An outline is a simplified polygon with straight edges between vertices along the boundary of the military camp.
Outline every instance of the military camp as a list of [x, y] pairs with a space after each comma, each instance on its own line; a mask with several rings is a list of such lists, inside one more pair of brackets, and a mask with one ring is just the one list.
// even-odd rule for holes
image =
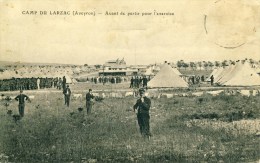
[[100, 0], [0, 0], [0, 163], [260, 163], [260, 0]]
[[[167, 156], [169, 160], [176, 159], [181, 162], [185, 162], [191, 159], [199, 162], [206, 159], [219, 160], [226, 162], [235, 162], [243, 160], [253, 160], [257, 158], [259, 149], [257, 143], [260, 124], [259, 118], [260, 76], [257, 70], [258, 62], [250, 63], [247, 59], [230, 62], [224, 66], [217, 64], [212, 67], [199, 68], [199, 63], [193, 62], [197, 67], [186, 67], [175, 62], [164, 61], [160, 63], [145, 65], [130, 65], [123, 59], [110, 60], [101, 65], [28, 64], [18, 63], [11, 63], [3, 65], [0, 73], [1, 131], [0, 137], [2, 152], [1, 160], [38, 162], [42, 159], [49, 161], [58, 160], [64, 162], [71, 160], [101, 162], [114, 161], [120, 159], [120, 162], [133, 161], [155, 160], [160, 162], [163, 148], [170, 148], [163, 151], [171, 152]], [[144, 90], [144, 97], [151, 100], [149, 115], [151, 119], [148, 134], [140, 128], [141, 136], [139, 134], [138, 127], [146, 126], [138, 118], [136, 124], [134, 109], [142, 93]], [[146, 152], [155, 150], [152, 157], [145, 154], [139, 157], [139, 151]], [[244, 156], [241, 152], [243, 146], [250, 146]], [[80, 155], [72, 154], [69, 157], [67, 149], [81, 154]], [[17, 144], [10, 146], [14, 139]], [[26, 149], [21, 156], [21, 149]], [[122, 153], [114, 152], [114, 148]], [[100, 152], [107, 153], [105, 157]], [[36, 157], [29, 157], [32, 153]], [[240, 149], [234, 151], [234, 147]], [[16, 100], [18, 100], [18, 110]], [[145, 144], [145, 149], [141, 150]], [[138, 110], [137, 115], [141, 114]], [[96, 148], [98, 143], [99, 149]], [[251, 153], [250, 157], [247, 152]]]

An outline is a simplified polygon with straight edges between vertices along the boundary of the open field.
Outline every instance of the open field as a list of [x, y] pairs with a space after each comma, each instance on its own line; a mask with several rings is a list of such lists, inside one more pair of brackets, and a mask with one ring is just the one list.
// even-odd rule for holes
[[248, 97], [239, 95], [235, 96], [229, 96], [222, 94], [215, 96], [205, 95], [198, 97], [175, 97], [171, 99], [163, 98], [152, 98], [151, 119], [151, 131], [153, 135], [151, 141], [145, 140], [140, 136], [135, 114], [131, 109], [136, 100], [134, 97], [118, 98], [107, 98], [102, 102], [96, 102], [93, 111], [91, 115], [83, 116], [86, 111], [80, 112], [76, 109], [80, 107], [85, 108], [85, 101], [81, 99], [71, 100], [71, 104], [70, 108], [65, 107], [62, 94], [58, 92], [34, 92], [35, 97], [32, 102], [26, 104], [25, 116], [22, 120], [15, 122], [12, 116], [6, 114], [7, 110], [12, 110], [14, 114], [18, 114], [17, 102], [13, 101], [7, 102], [11, 104], [7, 108], [3, 105], [8, 101], [1, 99], [0, 108], [0, 158], [1, 162], [7, 161], [14, 162], [248, 162], [260, 160], [259, 137], [258, 133], [260, 128], [260, 103], [259, 96]]

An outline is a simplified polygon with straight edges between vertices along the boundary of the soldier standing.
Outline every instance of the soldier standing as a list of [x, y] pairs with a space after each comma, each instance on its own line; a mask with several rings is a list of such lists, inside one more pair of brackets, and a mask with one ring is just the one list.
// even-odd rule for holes
[[62, 83], [62, 79], [60, 77], [58, 80], [57, 89], [59, 89], [60, 91]]
[[134, 112], [137, 108], [137, 118], [140, 130], [141, 135], [145, 138], [151, 139], [150, 138], [151, 134], [150, 131], [150, 127], [149, 123], [150, 117], [149, 112], [151, 105], [151, 100], [147, 97], [145, 95], [145, 91], [142, 87], [141, 89], [139, 89], [140, 98], [136, 101], [136, 103], [133, 108], [134, 108]]
[[214, 77], [213, 75], [210, 77], [211, 83], [212, 86], [214, 82]]
[[26, 100], [28, 100], [30, 103], [30, 100], [28, 96], [24, 94], [23, 95], [23, 90], [20, 90], [20, 94], [19, 95], [15, 97], [15, 100], [19, 102], [18, 108], [20, 116], [23, 117], [24, 115], [25, 101]]
[[134, 80], [132, 76], [130, 82], [130, 87], [128, 88], [133, 88], [133, 86]]
[[205, 81], [204, 76], [203, 74], [201, 77], [201, 81], [204, 82]]
[[147, 81], [148, 83], [146, 76], [144, 76], [143, 79], [143, 87], [147, 89]]
[[37, 88], [39, 91], [40, 87], [40, 78], [38, 76], [37, 81]]
[[63, 92], [66, 88], [66, 78], [67, 77], [63, 76], [62, 84]]
[[92, 93], [92, 89], [89, 89], [89, 91], [86, 95], [86, 102], [87, 114], [90, 114], [91, 112], [92, 107], [93, 105], [93, 101], [94, 97]]
[[63, 92], [65, 100], [65, 106], [66, 104], [68, 108], [69, 107], [70, 101], [71, 90], [70, 89], [68, 84], [67, 86], [64, 90]]

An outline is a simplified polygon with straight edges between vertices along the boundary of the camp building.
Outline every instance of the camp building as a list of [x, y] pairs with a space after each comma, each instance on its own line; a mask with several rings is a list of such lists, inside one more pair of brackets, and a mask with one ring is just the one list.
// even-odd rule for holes
[[131, 67], [126, 65], [126, 63], [123, 57], [123, 59], [110, 60], [106, 62], [103, 66], [101, 70], [99, 70], [99, 76], [128, 76], [137, 75], [138, 71], [138, 69], [132, 68]]

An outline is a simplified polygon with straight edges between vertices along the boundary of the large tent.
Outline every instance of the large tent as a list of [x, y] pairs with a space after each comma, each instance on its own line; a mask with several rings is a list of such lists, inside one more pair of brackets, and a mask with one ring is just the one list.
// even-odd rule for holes
[[7, 79], [16, 78], [20, 78], [20, 75], [15, 73], [14, 71], [7, 70], [5, 71], [0, 73], [0, 80]]
[[260, 85], [260, 77], [255, 71], [249, 64], [250, 63], [244, 62], [246, 63], [237, 63], [230, 74], [227, 74], [227, 77], [226, 77], [228, 80], [221, 83], [220, 83], [221, 85], [232, 86], [256, 86]]
[[214, 83], [217, 83], [222, 77], [223, 79], [223, 75], [224, 77], [226, 73], [230, 71], [230, 67], [228, 66], [227, 66], [223, 68], [222, 69], [219, 73], [218, 75], [214, 76]]
[[211, 81], [211, 77], [213, 74], [214, 79], [217, 79], [218, 80], [224, 70], [224, 68], [223, 67], [219, 67], [219, 68], [213, 70], [213, 71], [209, 76], [206, 81], [209, 82]]
[[188, 83], [183, 80], [180, 76], [176, 74], [171, 66], [167, 64], [164, 64], [162, 68], [160, 70], [152, 80], [148, 82], [148, 87], [155, 88], [186, 88], [188, 87]]
[[218, 79], [221, 75], [224, 70], [224, 69], [225, 68], [222, 67], [218, 68], [218, 69], [214, 75], [212, 76], [216, 79]]
[[214, 77], [215, 75], [219, 69], [217, 68], [215, 68], [206, 80], [207, 81], [209, 82], [211, 79], [209, 78], [213, 75]]
[[214, 81], [219, 84], [223, 84], [224, 83], [230, 79], [232, 78], [233, 74], [233, 72], [236, 68], [238, 64], [236, 65], [231, 65], [226, 68], [222, 75], [219, 79], [219, 80]]
[[173, 68], [173, 70], [177, 75], [181, 76], [182, 75], [178, 69], [177, 68]]
[[151, 67], [149, 68], [148, 68], [144, 74], [144, 75], [149, 76], [153, 76], [154, 74]]

